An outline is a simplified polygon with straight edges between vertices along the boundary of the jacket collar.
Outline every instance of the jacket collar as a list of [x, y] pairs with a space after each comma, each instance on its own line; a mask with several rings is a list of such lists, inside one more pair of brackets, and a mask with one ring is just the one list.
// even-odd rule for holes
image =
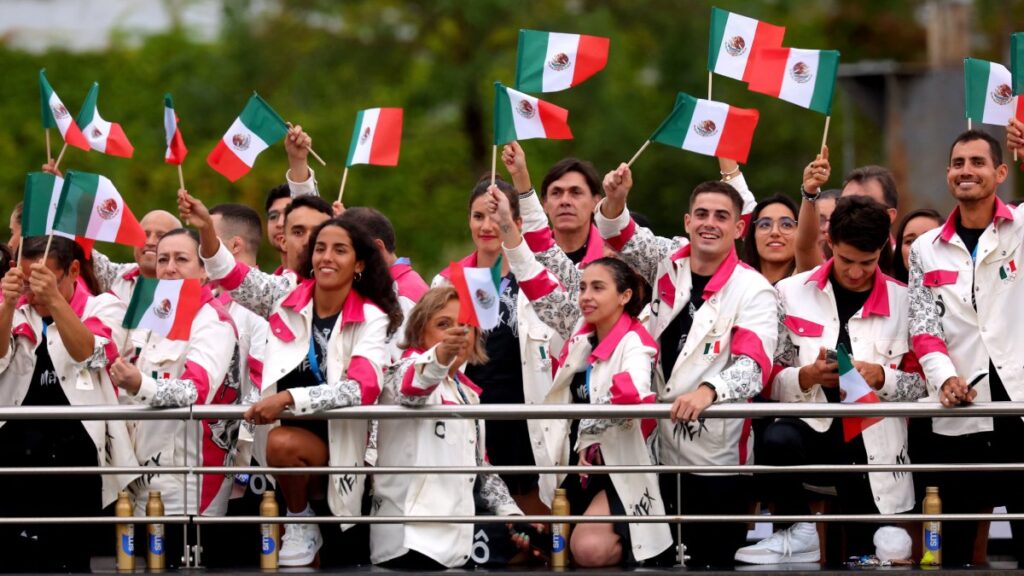
[[[477, 267], [477, 254], [475, 251], [462, 259], [458, 263], [464, 267], [472, 268]], [[440, 274], [443, 278], [450, 279], [451, 271], [451, 267], [449, 266], [441, 270]]]
[[[886, 275], [876, 266], [871, 292], [864, 304], [862, 310], [862, 317], [867, 317], [873, 315], [881, 317], [889, 317], [890, 313], [888, 290], [887, 283], [890, 281], [894, 282], [898, 281]], [[814, 283], [819, 290], [824, 290], [830, 281], [831, 275], [834, 265], [834, 257], [830, 259], [819, 267], [806, 279], [805, 284]]]
[[[959, 220], [960, 214], [960, 208], [958, 204], [950, 214], [943, 226], [936, 240], [941, 240], [948, 243], [956, 234], [956, 225]], [[1001, 200], [998, 196], [994, 196], [995, 210], [993, 218], [993, 224], [997, 223], [1001, 220], [1006, 221], [1014, 221], [1013, 211], [1005, 204]]]
[[[739, 263], [739, 259], [734, 246], [729, 253], [712, 276], [704, 290], [702, 296], [704, 300], [708, 300], [715, 294], [723, 288], [726, 283], [731, 277], [735, 269]], [[691, 245], [688, 243], [669, 257], [674, 262], [691, 256]]]
[[[605, 337], [594, 349], [587, 360], [592, 363], [596, 359], [607, 361], [619, 344], [624, 336], [633, 328], [634, 319], [627, 314], [623, 313], [609, 332]], [[581, 329], [580, 334], [594, 332], [594, 325], [588, 325]]]
[[[368, 301], [352, 287], [344, 303], [341, 313], [341, 325], [365, 322], [364, 305]], [[315, 280], [309, 279], [303, 281], [282, 301], [281, 306], [290, 308], [299, 313], [312, 302], [315, 285]]]
[[137, 279], [141, 274], [141, 269], [136, 265], [135, 267], [129, 270], [122, 275], [122, 279], [129, 281], [133, 281]]
[[604, 242], [596, 225], [591, 224], [587, 242], [587, 249], [580, 265], [582, 265], [598, 259], [604, 257]]

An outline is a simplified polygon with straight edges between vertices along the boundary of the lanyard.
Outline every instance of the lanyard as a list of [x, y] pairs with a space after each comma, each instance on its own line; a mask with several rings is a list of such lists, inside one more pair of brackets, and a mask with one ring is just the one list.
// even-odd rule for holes
[[311, 332], [307, 357], [311, 371], [318, 385], [324, 384], [324, 378], [321, 372], [320, 366], [315, 353], [314, 342], [315, 328], [311, 326]]
[[591, 385], [590, 385], [592, 365], [588, 365], [585, 372], [585, 384], [586, 394], [588, 401], [591, 399]]
[[406, 257], [398, 257], [392, 266], [405, 265], [410, 265], [411, 267], [411, 262], [410, 258]]

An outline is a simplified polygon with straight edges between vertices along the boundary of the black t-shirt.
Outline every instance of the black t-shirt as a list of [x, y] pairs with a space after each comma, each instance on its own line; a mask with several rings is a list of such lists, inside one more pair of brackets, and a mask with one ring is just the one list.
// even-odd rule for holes
[[[44, 328], [40, 342], [35, 351], [36, 357], [35, 367], [23, 405], [28, 406], [66, 406], [70, 405], [61, 385], [47, 347], [47, 333], [52, 327], [52, 318], [43, 318]], [[61, 421], [53, 421], [57, 424]]]
[[712, 277], [701, 275], [691, 272], [691, 280], [692, 284], [689, 301], [686, 307], [678, 313], [661, 334], [659, 341], [661, 352], [661, 365], [663, 374], [666, 381], [670, 376], [674, 366], [684, 346], [695, 315], [703, 303], [703, 292]]
[[588, 237], [585, 241], [581, 247], [576, 250], [569, 252], [565, 252], [566, 255], [573, 263], [578, 265], [583, 260], [586, 255], [588, 247], [589, 241], [589, 234]]
[[[852, 349], [849, 331], [849, 321], [856, 312], [861, 309], [871, 293], [871, 289], [861, 292], [852, 291], [843, 287], [833, 276], [830, 280], [835, 297], [839, 322], [839, 333], [836, 348], [841, 344], [852, 354]], [[839, 389], [822, 387], [829, 402], [840, 402]]]
[[957, 219], [956, 224], [956, 231], [958, 235], [964, 243], [969, 253], [971, 253], [973, 259], [975, 255], [976, 248], [981, 236], [984, 232], [986, 228], [968, 228], [963, 225], [958, 217]]
[[[279, 392], [296, 388], [316, 386], [322, 383], [326, 383], [327, 366], [326, 355], [327, 345], [332, 331], [338, 319], [340, 312], [323, 318], [319, 317], [314, 311], [312, 322], [312, 340], [314, 356], [319, 369], [320, 380], [316, 377], [307, 355], [298, 366], [279, 380], [276, 387]], [[283, 424], [302, 428], [309, 430], [326, 441], [328, 437], [327, 430], [327, 421], [316, 420], [281, 419]]]

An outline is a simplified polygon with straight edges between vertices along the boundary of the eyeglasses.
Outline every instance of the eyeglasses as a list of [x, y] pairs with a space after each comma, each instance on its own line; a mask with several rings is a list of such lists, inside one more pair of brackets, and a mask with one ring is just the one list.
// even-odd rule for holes
[[797, 228], [797, 221], [788, 217], [782, 217], [776, 220], [768, 217], [763, 217], [754, 221], [755, 232], [769, 233], [778, 222], [780, 233], [785, 234], [791, 234], [795, 232]]

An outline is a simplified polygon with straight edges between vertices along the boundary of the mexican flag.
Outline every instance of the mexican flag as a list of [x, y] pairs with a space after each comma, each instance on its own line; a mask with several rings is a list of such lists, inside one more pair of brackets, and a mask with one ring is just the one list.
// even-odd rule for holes
[[499, 290], [501, 282], [501, 269], [502, 259], [500, 256], [491, 268], [482, 268], [464, 267], [458, 262], [450, 263], [450, 280], [459, 295], [460, 306], [458, 322], [478, 327], [484, 330], [490, 330], [499, 324]]
[[499, 82], [495, 82], [494, 145], [502, 145], [514, 140], [522, 140], [535, 138], [558, 139], [572, 139], [572, 134], [567, 121], [569, 111], [521, 92], [506, 87]]
[[62, 137], [68, 145], [73, 146], [86, 151], [90, 150], [89, 142], [82, 133], [78, 125], [49, 83], [45, 75], [45, 69], [41, 69], [39, 73], [41, 100], [41, 115], [43, 128], [58, 128]]
[[245, 175], [253, 166], [257, 156], [271, 145], [281, 140], [287, 133], [286, 123], [262, 98], [254, 94], [238, 117], [233, 123], [214, 149], [208, 156], [207, 161], [212, 168], [233, 182]]
[[754, 133], [759, 117], [759, 112], [755, 109], [742, 109], [719, 102], [695, 98], [685, 93], [679, 93], [673, 110], [652, 135], [650, 139], [667, 145], [707, 155], [732, 159], [743, 164], [747, 161]]
[[965, 118], [985, 124], [1006, 126], [1012, 116], [1024, 120], [1017, 97], [1013, 96], [1012, 86], [1013, 82], [1010, 71], [1000, 64], [967, 57], [964, 61], [965, 85]]
[[57, 236], [73, 239], [74, 235], [58, 231], [53, 231], [53, 223], [61, 191], [64, 183], [64, 179], [53, 174], [41, 172], [34, 172], [28, 174], [26, 179], [21, 220], [22, 232], [23, 237], [42, 236], [52, 233]]
[[1010, 54], [1012, 78], [1013, 82], [1012, 84], [1013, 94], [1016, 95], [1024, 91], [1024, 33], [1019, 32], [1011, 34], [1011, 49]]
[[164, 97], [164, 120], [166, 148], [165, 157], [165, 162], [169, 164], [181, 165], [188, 152], [183, 140], [182, 134], [178, 125], [178, 118], [174, 109], [171, 94], [167, 93]]
[[748, 78], [748, 88], [752, 91], [767, 94], [826, 115], [831, 115], [831, 110], [840, 53], [834, 50], [808, 50], [789, 48], [771, 48], [757, 51], [752, 56]]
[[708, 60], [708, 71], [735, 79], [749, 82], [752, 69], [748, 64], [753, 53], [763, 48], [781, 48], [785, 31], [784, 27], [769, 24], [738, 14], [712, 7]]
[[146, 240], [146, 236], [138, 221], [110, 180], [101, 175], [75, 171], [67, 171], [55, 213], [53, 229], [91, 239], [133, 246], [143, 246]]
[[[876, 403], [880, 402], [873, 388], [870, 387], [853, 365], [852, 360], [844, 346], [840, 344], [837, 350], [837, 355], [839, 367], [839, 383], [841, 390], [845, 392], [842, 403]], [[843, 417], [844, 437], [847, 443], [869, 427], [881, 421], [881, 417]]]
[[516, 73], [516, 89], [528, 92], [552, 92], [561, 91], [580, 84], [604, 68], [607, 63], [610, 43], [610, 39], [596, 36], [538, 31], [522, 29], [519, 32]]
[[114, 156], [130, 158], [133, 154], [134, 148], [127, 138], [120, 124], [108, 122], [100, 116], [97, 106], [99, 88], [98, 83], [94, 82], [80, 110], [76, 120], [89, 144], [92, 149]]
[[201, 307], [201, 285], [199, 279], [161, 280], [139, 276], [124, 318], [123, 327], [130, 329], [148, 329], [171, 340], [189, 340], [192, 323]]
[[346, 166], [357, 164], [366, 164], [388, 166], [396, 166], [398, 162], [402, 134], [403, 108], [373, 108], [358, 112], [346, 162]]

